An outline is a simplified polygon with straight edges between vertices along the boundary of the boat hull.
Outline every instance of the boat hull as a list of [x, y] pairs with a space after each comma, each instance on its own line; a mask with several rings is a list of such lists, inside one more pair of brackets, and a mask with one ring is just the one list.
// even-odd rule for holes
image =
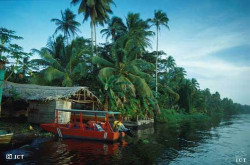
[[7, 133], [9, 134], [1, 135], [0, 136], [0, 144], [9, 144], [13, 135], [13, 133]]
[[49, 123], [51, 124], [41, 124], [41, 128], [42, 128], [47, 131], [58, 135], [59, 137], [66, 138], [85, 139], [89, 140], [108, 141], [113, 142], [111, 141], [116, 141], [120, 139], [125, 136], [125, 133], [113, 132], [109, 131], [105, 132], [106, 131], [100, 131], [88, 129], [74, 128], [68, 128], [67, 125], [63, 124]]

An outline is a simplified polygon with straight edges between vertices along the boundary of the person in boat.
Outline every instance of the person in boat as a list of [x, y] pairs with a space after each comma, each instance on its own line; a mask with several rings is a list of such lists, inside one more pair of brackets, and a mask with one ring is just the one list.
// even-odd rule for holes
[[94, 123], [94, 127], [99, 131], [104, 131], [100, 124], [96, 123]]
[[101, 122], [88, 121], [87, 124], [88, 128], [97, 130], [98, 131], [104, 131], [101, 125]]
[[115, 120], [113, 124], [113, 130], [116, 132], [124, 132], [128, 135], [132, 137], [134, 136], [134, 133], [129, 129], [124, 126], [124, 124], [120, 121]]
[[125, 127], [121, 121], [116, 121], [118, 120], [114, 121], [113, 128], [114, 131], [117, 132], [126, 132], [130, 129], [125, 128]]

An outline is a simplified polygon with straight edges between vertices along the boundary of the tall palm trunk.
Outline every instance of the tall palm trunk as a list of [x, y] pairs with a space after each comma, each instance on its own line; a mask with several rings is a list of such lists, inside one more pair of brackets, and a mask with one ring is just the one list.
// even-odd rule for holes
[[158, 67], [158, 34], [159, 28], [157, 25], [157, 36], [156, 51], [156, 67], [155, 74], [156, 76], [155, 77], [156, 81], [155, 79], [156, 85], [156, 90], [155, 88], [156, 94], [156, 98], [158, 96], [157, 92], [158, 94], [158, 84], [157, 86], [158, 82], [158, 71], [157, 73]]
[[97, 43], [96, 30], [96, 24], [94, 24], [94, 29], [95, 43], [95, 52], [96, 56], [98, 56]]
[[[93, 44], [94, 40], [93, 42], [94, 38], [93, 34], [94, 28], [94, 24], [92, 20], [91, 22], [91, 42], [92, 54], [92, 58], [94, 55], [94, 42]], [[92, 72], [93, 70], [93, 63], [92, 65]]]
[[64, 42], [66, 38], [66, 45], [68, 45], [68, 37], [66, 32], [64, 32]]
[[70, 59], [70, 75], [71, 73], [72, 68], [71, 61], [71, 57]]

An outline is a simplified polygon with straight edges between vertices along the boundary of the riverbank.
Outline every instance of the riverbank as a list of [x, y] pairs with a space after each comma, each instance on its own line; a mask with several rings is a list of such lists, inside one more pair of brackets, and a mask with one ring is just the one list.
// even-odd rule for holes
[[161, 115], [157, 117], [157, 122], [160, 123], [177, 123], [185, 121], [196, 120], [210, 120], [210, 119], [215, 117], [218, 116], [222, 117], [222, 114], [218, 114], [210, 116], [208, 114], [202, 113], [194, 113], [190, 114], [182, 112], [177, 112], [176, 110], [170, 109], [161, 109]]
[[0, 148], [6, 148], [9, 146], [17, 146], [25, 144], [32, 142], [35, 138], [42, 137], [53, 137], [53, 134], [46, 132], [40, 129], [39, 125], [36, 125], [28, 123], [25, 119], [21, 118], [1, 118], [0, 121], [0, 130], [5, 130], [14, 133], [10, 144], [6, 145], [0, 145]]
[[[27, 144], [31, 142], [35, 139], [39, 137], [54, 137], [54, 135], [48, 132], [43, 131], [39, 126], [40, 125], [36, 125], [26, 122], [28, 121], [23, 118], [1, 118], [0, 121], [0, 129], [2, 130], [6, 130], [11, 132], [14, 133], [11, 143], [9, 145], [13, 147], [13, 146], [17, 146]], [[176, 110], [170, 110], [172, 109], [168, 110], [162, 110], [162, 114], [158, 117], [156, 122], [154, 123], [165, 123], [169, 125], [177, 125], [186, 121], [210, 121], [215, 118], [217, 117], [219, 119], [222, 117], [218, 115], [214, 115], [214, 117], [208, 116], [207, 114], [197, 113], [191, 114], [176, 112]], [[152, 128], [154, 127], [152, 123], [142, 127], [138, 127], [138, 129], [142, 129]], [[140, 140], [144, 141], [144, 140], [140, 138], [136, 140]], [[6, 148], [1, 146], [0, 146], [0, 148]], [[123, 123], [126, 124], [128, 123]]]

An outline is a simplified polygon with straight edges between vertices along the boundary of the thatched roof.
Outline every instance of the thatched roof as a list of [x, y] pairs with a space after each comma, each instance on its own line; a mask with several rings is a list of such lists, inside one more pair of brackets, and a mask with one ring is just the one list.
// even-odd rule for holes
[[63, 87], [47, 86], [43, 86], [31, 84], [22, 84], [14, 83], [6, 81], [4, 84], [3, 92], [3, 96], [6, 97], [17, 97], [20, 99], [28, 101], [35, 100], [47, 101], [61, 99], [70, 99], [70, 98], [78, 93], [83, 93], [88, 97], [100, 103], [99, 99], [91, 92], [89, 91], [87, 87]]

